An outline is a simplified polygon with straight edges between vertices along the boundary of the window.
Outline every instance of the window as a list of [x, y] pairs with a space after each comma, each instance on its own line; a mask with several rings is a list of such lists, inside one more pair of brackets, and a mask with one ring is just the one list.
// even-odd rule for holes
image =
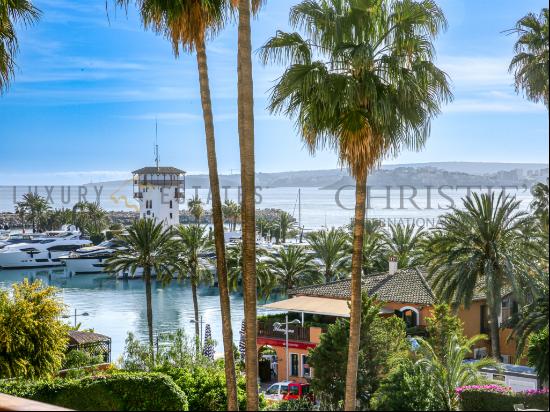
[[411, 307], [405, 307], [400, 310], [400, 316], [404, 321], [406, 325], [407, 328], [410, 328], [415, 327], [419, 325], [419, 316], [417, 310]]
[[266, 394], [269, 395], [278, 395], [279, 393], [279, 385], [273, 385], [267, 390]]
[[294, 385], [290, 387], [290, 395], [297, 396], [299, 396], [300, 395], [299, 390], [299, 386], [295, 385]]
[[489, 331], [488, 309], [488, 305], [481, 305], [480, 310], [480, 333], [485, 333]]
[[295, 353], [291, 354], [291, 371], [290, 375], [293, 376], [299, 376], [299, 358], [298, 354], [293, 354]]
[[170, 213], [170, 219], [173, 219], [173, 213]]
[[302, 355], [302, 377], [308, 378], [311, 377], [311, 370], [309, 364], [308, 365], [309, 357], [306, 355]]
[[287, 395], [288, 393], [288, 385], [281, 385], [280, 388], [280, 394], [283, 395]]
[[173, 206], [173, 202], [174, 201], [170, 200], [170, 207], [172, 210]]

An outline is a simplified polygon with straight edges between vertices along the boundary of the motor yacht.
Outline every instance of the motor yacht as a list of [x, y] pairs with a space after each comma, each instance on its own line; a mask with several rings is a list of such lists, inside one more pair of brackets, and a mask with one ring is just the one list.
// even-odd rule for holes
[[103, 242], [96, 246], [84, 247], [64, 255], [59, 258], [65, 265], [68, 270], [75, 274], [88, 274], [105, 272], [106, 263], [107, 259], [111, 258], [116, 252], [127, 249], [125, 245], [122, 241], [115, 239]]
[[69, 252], [91, 245], [91, 241], [80, 239], [81, 235], [80, 231], [73, 226], [66, 226], [58, 231], [51, 231], [29, 237], [17, 238], [19, 237], [10, 238], [5, 246], [0, 249], [0, 267], [6, 269], [13, 268], [49, 267], [60, 266], [64, 263], [59, 258]]

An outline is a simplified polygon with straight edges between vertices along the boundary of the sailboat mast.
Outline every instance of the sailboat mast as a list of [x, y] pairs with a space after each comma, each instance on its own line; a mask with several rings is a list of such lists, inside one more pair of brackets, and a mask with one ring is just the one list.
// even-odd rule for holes
[[159, 169], [159, 160], [160, 162], [159, 155], [158, 136], [158, 121], [156, 121], [155, 126], [155, 161], [157, 169], [157, 172]]

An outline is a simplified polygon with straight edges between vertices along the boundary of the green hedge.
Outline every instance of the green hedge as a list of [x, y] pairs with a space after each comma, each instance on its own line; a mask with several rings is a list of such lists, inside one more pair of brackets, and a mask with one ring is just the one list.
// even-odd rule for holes
[[527, 393], [503, 393], [474, 391], [465, 391], [460, 394], [461, 404], [462, 411], [514, 411], [513, 405], [522, 404], [529, 409], [533, 409], [548, 410], [549, 404], [549, 397], [548, 393], [531, 394]]
[[86, 411], [146, 411], [150, 410], [167, 411], [188, 411], [188, 405], [185, 393], [181, 391], [170, 377], [159, 373], [115, 373], [110, 375], [91, 377], [78, 380], [66, 380], [58, 379], [51, 381], [20, 381], [0, 382], [0, 391], [11, 395], [34, 400], [72, 409]]

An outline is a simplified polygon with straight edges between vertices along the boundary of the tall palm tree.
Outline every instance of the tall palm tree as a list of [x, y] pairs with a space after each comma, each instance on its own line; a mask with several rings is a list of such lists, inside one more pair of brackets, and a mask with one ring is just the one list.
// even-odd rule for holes
[[437, 295], [443, 300], [452, 304], [469, 306], [476, 292], [481, 288], [486, 294], [489, 313], [490, 334], [492, 355], [497, 361], [500, 357], [499, 330], [499, 318], [502, 301], [503, 287], [508, 286], [514, 289], [516, 299], [522, 300], [522, 287], [527, 283], [524, 274], [530, 273], [532, 262], [538, 259], [546, 253], [537, 238], [531, 231], [533, 218], [520, 209], [520, 202], [502, 193], [498, 196], [474, 193], [472, 197], [464, 198], [464, 210], [455, 209], [450, 213], [442, 217], [440, 227], [435, 231], [427, 242], [426, 257], [428, 268], [428, 276]]
[[110, 220], [107, 212], [101, 207], [99, 203], [85, 202], [78, 202], [73, 206], [72, 213], [72, 222], [87, 234], [92, 235], [97, 235], [99, 234], [108, 227]]
[[397, 258], [399, 267], [403, 268], [407, 268], [411, 266], [415, 266], [418, 262], [420, 255], [419, 246], [421, 245], [423, 237], [423, 229], [416, 229], [414, 225], [410, 224], [404, 225], [399, 224], [397, 225], [390, 224], [388, 232], [384, 235], [384, 240], [388, 248], [388, 252]]
[[199, 353], [199, 347], [201, 338], [199, 328], [199, 309], [197, 289], [200, 284], [207, 283], [212, 283], [213, 277], [209, 267], [209, 262], [204, 256], [207, 252], [211, 251], [213, 246], [208, 238], [206, 227], [197, 225], [184, 226], [180, 225], [177, 230], [178, 240], [174, 245], [176, 253], [176, 265], [180, 278], [186, 278], [190, 280], [192, 291], [192, 297], [194, 310], [195, 330], [197, 353]]
[[368, 276], [370, 274], [387, 270], [388, 266], [388, 258], [387, 245], [384, 238], [384, 233], [381, 224], [377, 221], [367, 220], [365, 223], [365, 231], [363, 245], [363, 274]]
[[286, 248], [282, 249], [278, 254], [270, 258], [267, 263], [269, 270], [276, 279], [280, 289], [285, 295], [290, 290], [296, 287], [321, 283], [323, 279], [322, 275], [313, 263], [313, 256], [307, 253], [305, 249], [300, 246], [293, 245]]
[[270, 110], [293, 117], [307, 147], [313, 152], [320, 148], [329, 147], [336, 150], [341, 164], [347, 166], [356, 181], [356, 201], [353, 237], [351, 319], [345, 406], [345, 410], [355, 410], [361, 317], [361, 281], [367, 174], [385, 157], [398, 153], [402, 148], [421, 149], [428, 136], [431, 119], [439, 112], [440, 104], [451, 98], [446, 74], [434, 66], [432, 41], [446, 24], [442, 11], [433, 0], [418, 2], [410, 0], [391, 1], [383, 0], [306, 0], [291, 9], [290, 24], [307, 34], [278, 32], [262, 49], [261, 56], [266, 64], [269, 60], [290, 64], [272, 91]]
[[474, 336], [463, 344], [458, 336], [454, 335], [450, 338], [442, 356], [426, 341], [418, 337], [417, 339], [419, 346], [418, 352], [421, 358], [416, 362], [422, 372], [430, 377], [433, 384], [433, 393], [439, 405], [444, 405], [446, 410], [451, 411], [458, 410], [459, 402], [456, 390], [458, 387], [480, 384], [484, 381], [479, 372], [482, 368], [495, 365], [494, 360], [487, 358], [473, 363], [464, 361], [470, 356], [472, 349], [476, 343], [484, 339], [483, 335]]
[[263, 0], [232, 0], [233, 4], [238, 6], [238, 54], [237, 58], [238, 66], [238, 124], [241, 170], [242, 204], [243, 275], [243, 288], [245, 324], [245, 339], [246, 345], [245, 356], [247, 409], [254, 411], [259, 409], [258, 378], [257, 327], [256, 244], [255, 191], [255, 155], [253, 77], [252, 66], [251, 14], [260, 7]]
[[13, 76], [16, 67], [15, 58], [19, 48], [16, 30], [16, 25], [21, 24], [25, 26], [29, 26], [35, 23], [39, 18], [41, 13], [39, 9], [34, 6], [30, 0], [5, 0], [0, 3], [0, 95], [6, 91]]
[[287, 212], [283, 211], [282, 210], [279, 214], [278, 224], [279, 228], [281, 242], [285, 244], [288, 233], [292, 226], [295, 222], [295, 220], [292, 215]]
[[42, 225], [44, 221], [46, 215], [51, 208], [46, 199], [38, 194], [30, 192], [24, 195], [22, 201], [18, 203], [18, 206], [27, 210], [31, 220], [33, 233], [42, 229]]
[[15, 212], [22, 227], [23, 231], [24, 234], [25, 232], [28, 213], [28, 209], [24, 202], [18, 202], [15, 207]]
[[514, 47], [515, 55], [512, 60], [508, 70], [514, 74], [516, 91], [525, 93], [528, 100], [535, 102], [542, 102], [549, 108], [549, 72], [550, 68], [549, 59], [549, 8], [543, 8], [538, 16], [533, 13], [529, 13], [517, 22], [515, 28], [506, 32], [519, 35]]
[[152, 276], [153, 272], [159, 279], [170, 277], [174, 270], [173, 257], [170, 246], [172, 233], [170, 229], [164, 229], [162, 223], [158, 224], [152, 219], [141, 219], [134, 222], [127, 230], [127, 234], [120, 235], [119, 239], [125, 242], [128, 247], [124, 250], [118, 251], [115, 255], [107, 260], [106, 271], [116, 273], [127, 272], [131, 275], [136, 273], [139, 269], [143, 269], [143, 278], [146, 288], [146, 304], [150, 357], [154, 363], [153, 319], [152, 302]]
[[311, 248], [315, 253], [315, 257], [323, 263], [325, 282], [330, 282], [338, 278], [343, 271], [348, 249], [348, 237], [346, 233], [340, 229], [333, 228], [329, 230], [323, 230], [311, 233], [307, 236], [307, 240]]

